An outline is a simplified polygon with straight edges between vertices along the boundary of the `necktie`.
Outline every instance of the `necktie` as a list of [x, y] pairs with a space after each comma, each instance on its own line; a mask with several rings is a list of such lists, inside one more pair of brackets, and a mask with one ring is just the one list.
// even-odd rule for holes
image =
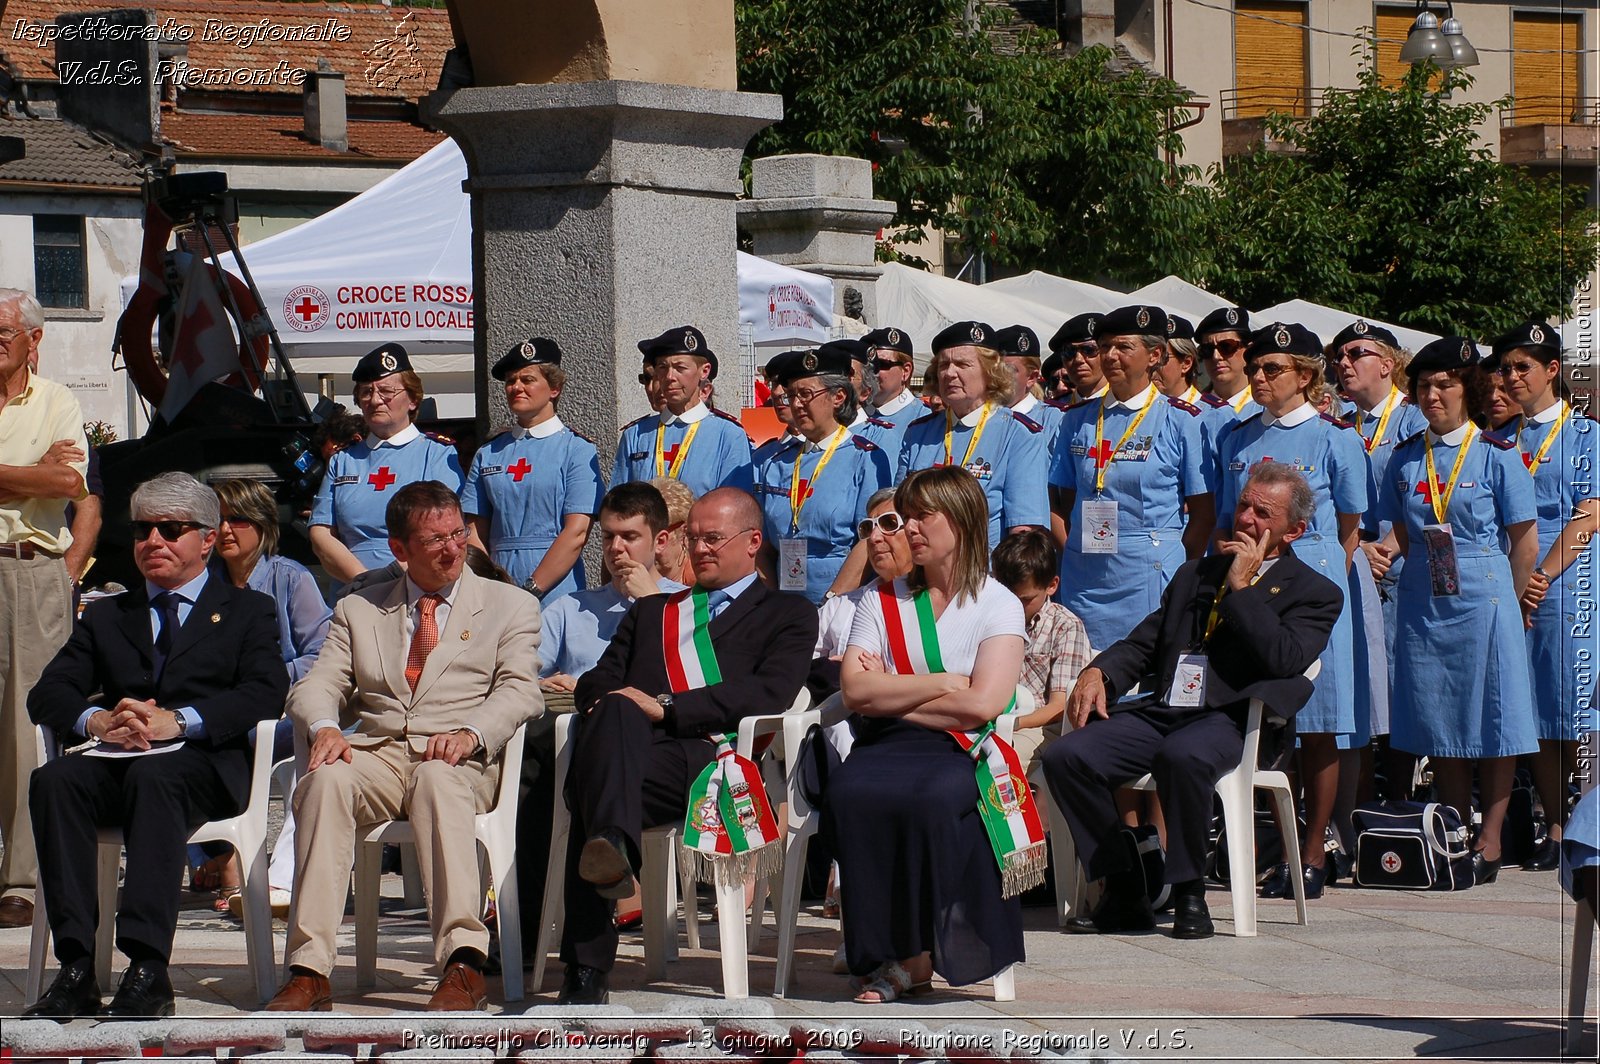
[[726, 591], [721, 589], [707, 591], [707, 607], [709, 618], [716, 618], [731, 601]]
[[179, 628], [179, 606], [184, 600], [174, 592], [164, 591], [155, 596], [151, 603], [157, 608], [159, 622], [154, 644], [157, 660], [155, 666], [155, 674], [158, 679], [171, 652], [174, 638]]
[[441, 596], [434, 594], [426, 594], [418, 601], [418, 616], [408, 655], [405, 673], [408, 685], [414, 691], [422, 673], [428, 656], [437, 644], [439, 636], [435, 616], [438, 605], [443, 601]]

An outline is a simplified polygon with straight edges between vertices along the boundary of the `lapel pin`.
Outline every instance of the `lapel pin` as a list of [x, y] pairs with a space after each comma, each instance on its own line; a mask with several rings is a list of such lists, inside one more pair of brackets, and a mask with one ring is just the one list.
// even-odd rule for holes
[[459, 638], [463, 641], [469, 640], [470, 636], [470, 630], [463, 630]]
[[213, 613], [210, 619], [213, 624], [220, 623], [222, 617], [220, 613]]
[[1269, 589], [1269, 593], [1274, 595], [1280, 593], [1281, 589], [1279, 586], [1271, 586]]

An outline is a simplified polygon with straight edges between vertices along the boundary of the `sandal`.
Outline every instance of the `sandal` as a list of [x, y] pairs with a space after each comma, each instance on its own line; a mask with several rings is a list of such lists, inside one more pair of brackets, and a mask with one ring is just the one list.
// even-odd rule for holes
[[[218, 889], [216, 897], [212, 904], [213, 911], [219, 914], [229, 914], [231, 907], [237, 904], [242, 914], [242, 887], [235, 885], [222, 887]], [[239, 898], [240, 902], [234, 903], [234, 898]]]
[[222, 876], [227, 863], [232, 857], [231, 851], [223, 856], [210, 858], [200, 865], [191, 868], [190, 883], [190, 890], [194, 892], [210, 892], [220, 889]]
[[920, 996], [931, 992], [931, 978], [915, 983], [906, 968], [898, 962], [889, 962], [882, 965], [862, 984], [853, 1000], [859, 1004], [888, 1004], [907, 996]]

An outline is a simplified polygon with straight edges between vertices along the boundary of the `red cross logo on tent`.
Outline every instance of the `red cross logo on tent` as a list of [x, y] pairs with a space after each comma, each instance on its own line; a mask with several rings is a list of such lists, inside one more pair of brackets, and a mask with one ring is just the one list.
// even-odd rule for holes
[[282, 305], [282, 318], [289, 327], [299, 332], [312, 332], [321, 328], [329, 320], [330, 302], [326, 294], [317, 286], [303, 285], [295, 288], [288, 293]]
[[507, 471], [512, 477], [515, 482], [519, 483], [533, 468], [529, 463], [525, 456], [519, 457], [518, 462], [514, 465], [507, 467]]
[[389, 486], [396, 482], [396, 478], [387, 465], [381, 467], [375, 472], [369, 475], [368, 482], [374, 487], [377, 492], [383, 492]]

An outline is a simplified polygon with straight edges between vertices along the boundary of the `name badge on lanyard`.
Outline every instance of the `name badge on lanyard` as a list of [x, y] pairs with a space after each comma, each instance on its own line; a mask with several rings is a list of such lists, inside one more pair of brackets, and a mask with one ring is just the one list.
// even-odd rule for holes
[[1424, 525], [1423, 536], [1433, 596], [1456, 596], [1460, 594], [1459, 575], [1456, 548], [1451, 525], [1447, 524]]
[[806, 543], [804, 539], [779, 539], [779, 590], [790, 592], [805, 592], [807, 585], [807, 566]]
[[1081, 536], [1083, 553], [1088, 554], [1114, 555], [1118, 553], [1118, 507], [1116, 502], [1108, 500], [1086, 500], [1082, 506], [1083, 527]]
[[1172, 686], [1166, 700], [1167, 705], [1173, 707], [1199, 707], [1204, 705], [1207, 667], [1207, 657], [1203, 654], [1181, 654], [1175, 670]]

